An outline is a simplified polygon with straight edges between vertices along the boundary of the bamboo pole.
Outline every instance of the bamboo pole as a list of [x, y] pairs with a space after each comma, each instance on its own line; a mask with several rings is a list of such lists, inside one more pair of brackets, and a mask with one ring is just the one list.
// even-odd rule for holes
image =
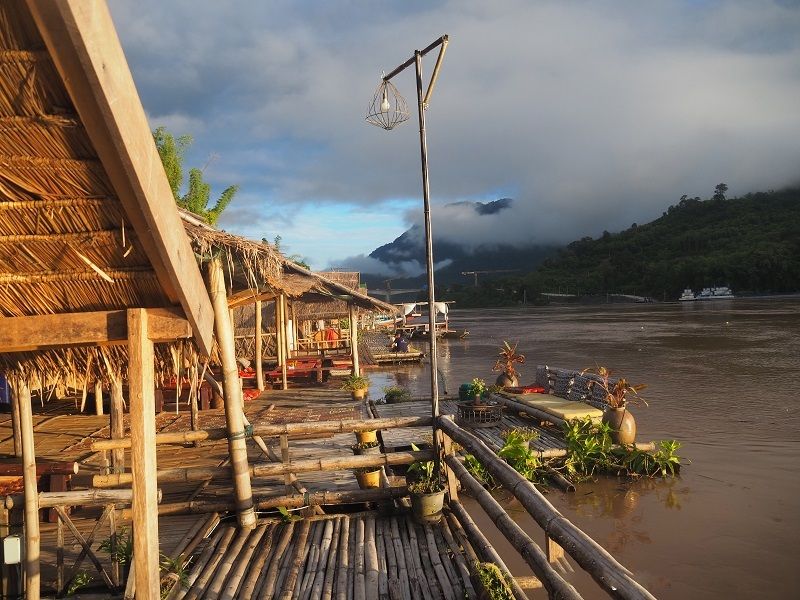
[[346, 515], [342, 519], [342, 524], [340, 532], [339, 550], [340, 558], [338, 562], [335, 591], [335, 596], [336, 600], [347, 600], [347, 577], [349, 565], [349, 549], [348, 549], [350, 534], [350, 517]]
[[493, 451], [477, 437], [456, 425], [450, 417], [444, 416], [439, 419], [439, 427], [478, 459], [499, 483], [513, 494], [549, 537], [558, 543], [608, 593], [614, 598], [654, 600], [649, 592], [633, 579], [631, 572], [619, 563], [603, 548], [558, 512], [542, 494], [528, 481], [519, 475], [510, 465], [499, 459]]
[[96, 415], [101, 416], [104, 414], [103, 407], [103, 386], [102, 382], [98, 379], [95, 383], [94, 389], [95, 401], [95, 405]]
[[[111, 378], [110, 389], [110, 436], [112, 440], [120, 440], [125, 437], [124, 426], [124, 403], [121, 376], [116, 374]], [[112, 464], [114, 473], [122, 473], [125, 469], [125, 454], [124, 449], [119, 448], [112, 451]]]
[[[329, 491], [320, 491], [303, 494], [297, 494], [256, 498], [254, 503], [257, 510], [268, 510], [280, 507], [293, 508], [302, 508], [308, 506], [321, 506], [384, 501], [401, 498], [408, 495], [407, 486], [399, 486], [390, 488], [373, 488], [361, 490]], [[182, 514], [201, 514], [233, 510], [235, 505], [233, 500], [192, 500], [159, 505], [159, 515]], [[123, 509], [121, 518], [131, 518], [131, 510]]]
[[[51, 508], [59, 505], [64, 506], [102, 506], [112, 503], [119, 503], [130, 504], [133, 497], [133, 489], [104, 490], [90, 489], [82, 490], [55, 492], [38, 492], [37, 502], [40, 508]], [[20, 494], [14, 494], [3, 497], [3, 505], [5, 509], [12, 510], [24, 505], [24, 496]], [[161, 491], [158, 489], [158, 500], [161, 496]]]
[[263, 571], [263, 567], [269, 557], [276, 531], [277, 525], [265, 525], [263, 534], [261, 539], [266, 539], [266, 544], [260, 547], [258, 553], [252, 563], [248, 562], [249, 570], [244, 580], [238, 590], [240, 598], [250, 598], [254, 597], [254, 590], [257, 582]]
[[[430, 426], [433, 419], [429, 416], [405, 416], [403, 417], [390, 417], [375, 419], [362, 419], [257, 425], [253, 426], [253, 436], [278, 437], [282, 435], [319, 435], [411, 427]], [[226, 439], [226, 429], [210, 429], [195, 431], [166, 433], [156, 434], [155, 439], [155, 444], [182, 444], [194, 441], [215, 440]], [[90, 445], [90, 449], [94, 452], [132, 447], [129, 438], [118, 440], [97, 440]]]
[[278, 367], [282, 365], [284, 360], [283, 353], [282, 330], [280, 325], [281, 321], [281, 308], [280, 297], [279, 295], [274, 298], [274, 318], [276, 351], [276, 356]]
[[205, 568], [212, 556], [217, 545], [223, 534], [230, 529], [223, 526], [218, 528], [212, 535], [197, 559], [186, 580], [185, 586], [181, 586], [180, 583], [174, 588], [170, 595], [170, 600], [179, 600], [185, 597], [201, 574], [207, 572]]
[[286, 579], [285, 579], [279, 596], [279, 600], [291, 600], [294, 589], [297, 584], [298, 572], [303, 560], [310, 526], [310, 521], [306, 519], [302, 522], [299, 533], [295, 542], [289, 565], [289, 570]]
[[349, 303], [348, 305], [349, 315], [351, 352], [352, 360], [352, 371], [353, 375], [360, 376], [360, 370], [358, 348], [358, 326], [356, 310], [353, 303]]
[[223, 269], [219, 257], [208, 262], [208, 284], [215, 315], [215, 329], [223, 370], [223, 380], [225, 391], [225, 410], [229, 452], [233, 476], [239, 526], [246, 529], [254, 529], [257, 519], [253, 507], [251, 483], [249, 473], [241, 394], [235, 352], [232, 325], [229, 319]]
[[484, 561], [490, 562], [496, 565], [504, 575], [514, 596], [518, 600], [528, 600], [527, 596], [514, 578], [507, 566], [498, 553], [485, 537], [464, 508], [460, 502], [454, 502], [449, 505], [455, 519], [454, 524], [457, 524], [461, 531], [468, 539], [471, 544]]
[[282, 381], [282, 389], [284, 390], [288, 389], [287, 365], [290, 354], [288, 345], [286, 308], [286, 298], [284, 294], [280, 294], [279, 299], [280, 311], [281, 319], [280, 323], [282, 352], [283, 359], [281, 363]]
[[145, 309], [130, 309], [127, 314], [129, 345], [129, 381], [131, 444], [131, 467], [133, 479], [133, 496], [132, 503], [134, 542], [135, 585], [139, 595], [156, 598], [160, 595], [159, 565], [158, 510], [158, 494], [156, 478], [157, 465], [155, 439], [154, 356], [153, 342], [148, 338], [148, 315]]
[[237, 531], [236, 527], [226, 527], [220, 538], [200, 575], [184, 596], [185, 600], [194, 600], [203, 597], [209, 582], [216, 572], [218, 566], [223, 558], [230, 543]]
[[[18, 402], [14, 401], [13, 397], [11, 402], [12, 424], [12, 432], [14, 452], [15, 457], [21, 458], [23, 456], [21, 432], [20, 407]], [[16, 394], [16, 389], [13, 393]]]
[[257, 389], [261, 391], [265, 390], [263, 371], [263, 343], [262, 332], [263, 328], [262, 323], [262, 301], [258, 300], [255, 303], [255, 323], [254, 327], [255, 331], [255, 365]]
[[492, 496], [466, 469], [455, 456], [448, 456], [445, 460], [447, 464], [454, 472], [464, 487], [479, 503], [500, 531], [525, 560], [537, 577], [541, 580], [551, 597], [556, 597], [566, 600], [581, 600], [580, 596], [575, 588], [564, 580], [553, 568], [542, 550], [524, 531], [520, 526], [515, 523], [502, 507]]
[[260, 598], [272, 598], [275, 588], [281, 565], [281, 560], [290, 542], [294, 532], [294, 522], [290, 522], [285, 525], [280, 538], [276, 547], [269, 567], [258, 587], [259, 592], [253, 596]]
[[23, 473], [25, 529], [25, 556], [24, 560], [25, 570], [26, 598], [30, 600], [38, 600], [40, 596], [40, 540], [35, 451], [31, 399], [30, 391], [25, 382], [18, 380], [14, 382], [14, 397], [12, 401], [18, 405], [19, 415]]
[[[368, 467], [407, 465], [414, 462], [432, 460], [433, 454], [431, 450], [410, 452], [396, 452], [388, 454], [373, 454], [311, 459], [288, 462], [255, 465], [249, 468], [248, 472], [252, 477], [285, 476], [295, 473], [330, 471]], [[155, 474], [159, 483], [199, 481], [223, 477], [229, 474], [230, 470], [224, 467], [180, 467], [158, 471]], [[93, 486], [99, 488], [113, 487], [130, 483], [134, 480], [132, 473], [122, 473], [120, 474], [96, 475], [92, 478]], [[291, 481], [287, 481], [287, 487], [291, 487]]]
[[214, 571], [214, 575], [210, 582], [205, 589], [206, 595], [210, 598], [220, 598], [225, 582], [235, 563], [241, 550], [244, 546], [251, 534], [255, 535], [255, 529], [239, 529], [233, 543], [225, 551], [220, 561]]

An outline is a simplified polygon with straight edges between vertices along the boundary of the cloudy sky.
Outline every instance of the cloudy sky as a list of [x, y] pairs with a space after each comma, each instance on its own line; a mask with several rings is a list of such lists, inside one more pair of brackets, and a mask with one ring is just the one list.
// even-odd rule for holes
[[[380, 77], [445, 32], [451, 40], [427, 116], [434, 232], [444, 238], [527, 243], [565, 241], [652, 220], [683, 195], [709, 197], [717, 183], [726, 182], [732, 195], [800, 183], [800, 4], [795, 0], [536, 1], [228, 0], [109, 0], [112, 13], [151, 125], [194, 136], [188, 166], [202, 166], [216, 193], [236, 182], [242, 189], [219, 223], [226, 230], [256, 239], [281, 236], [284, 251], [308, 258], [314, 268], [336, 267], [391, 240], [421, 217], [418, 131], [414, 120], [389, 133], [364, 123], [365, 111]], [[515, 198], [514, 209], [479, 219], [473, 211], [451, 211], [437, 221], [443, 204], [463, 200], [489, 201], [501, 197]], [[413, 70], [393, 80], [407, 100], [415, 101]], [[429, 74], [435, 58], [430, 54], [425, 63]]]

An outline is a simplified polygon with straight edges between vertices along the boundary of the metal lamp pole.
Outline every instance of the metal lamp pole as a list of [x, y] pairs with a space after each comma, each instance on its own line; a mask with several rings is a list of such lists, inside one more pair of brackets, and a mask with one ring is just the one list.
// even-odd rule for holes
[[[437, 343], [435, 325], [435, 302], [434, 271], [430, 206], [430, 195], [425, 118], [425, 112], [438, 75], [441, 64], [448, 42], [448, 36], [444, 35], [422, 50], [415, 50], [414, 56], [383, 77], [383, 81], [387, 82], [412, 64], [415, 64], [420, 144], [424, 213], [424, 220], [429, 316], [430, 358], [430, 372], [432, 403], [431, 413], [434, 420], [433, 444], [437, 473], [440, 467], [439, 439], [436, 431], [439, 414], [438, 369]], [[439, 46], [440, 50], [427, 90], [423, 97], [422, 64], [422, 57]]]

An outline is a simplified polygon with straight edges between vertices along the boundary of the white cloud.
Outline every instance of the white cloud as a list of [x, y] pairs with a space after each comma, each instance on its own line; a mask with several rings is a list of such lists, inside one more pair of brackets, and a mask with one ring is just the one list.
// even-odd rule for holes
[[[452, 239], [501, 237], [507, 242], [568, 240], [653, 219], [683, 194], [709, 196], [718, 182], [728, 182], [731, 195], [796, 183], [800, 146], [800, 8], [790, 3], [737, 0], [722, 2], [555, 2], [495, 1], [300, 3], [282, 1], [174, 2], [112, 0], [111, 6], [144, 103], [150, 114], [174, 116], [175, 127], [187, 127], [197, 142], [190, 157], [201, 164], [211, 152], [221, 155], [209, 175], [215, 184], [241, 183], [240, 215], [259, 204], [362, 203], [369, 211], [388, 199], [420, 197], [418, 139], [414, 121], [390, 133], [363, 124], [363, 113], [382, 70], [389, 70], [444, 32], [452, 38], [428, 114], [430, 162], [435, 232]], [[514, 189], [515, 209], [495, 216], [491, 228], [440, 207], [455, 200], [484, 198], [499, 189]], [[413, 78], [409, 71], [395, 81], [414, 107]], [[295, 250], [306, 255], [315, 252], [311, 237]], [[428, 55], [424, 65], [429, 74], [435, 57]]]

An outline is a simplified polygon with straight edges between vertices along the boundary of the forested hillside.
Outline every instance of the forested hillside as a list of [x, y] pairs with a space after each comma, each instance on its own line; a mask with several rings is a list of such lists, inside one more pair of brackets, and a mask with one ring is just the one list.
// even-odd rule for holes
[[669, 207], [662, 217], [645, 225], [634, 225], [619, 234], [604, 233], [599, 239], [585, 238], [571, 243], [555, 257], [547, 260], [523, 282], [530, 292], [559, 291], [584, 295], [614, 293], [623, 293], [650, 296], [658, 300], [675, 300], [684, 287], [700, 288], [715, 285], [730, 285], [736, 293], [769, 293], [800, 291], [800, 188], [773, 192], [749, 194], [741, 198], [725, 199], [724, 190], [708, 200], [683, 197], [677, 205]]

